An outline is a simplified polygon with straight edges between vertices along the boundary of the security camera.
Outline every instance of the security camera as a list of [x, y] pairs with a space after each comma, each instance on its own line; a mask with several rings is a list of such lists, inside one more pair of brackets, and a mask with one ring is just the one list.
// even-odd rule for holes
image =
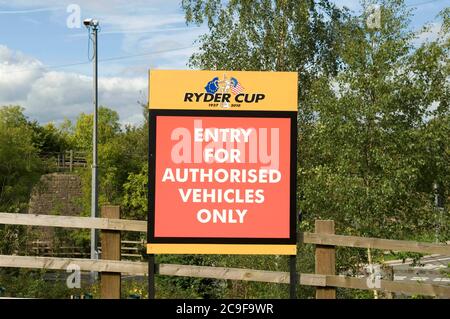
[[95, 26], [94, 27], [98, 26], [98, 20], [90, 19], [85, 19], [83, 22], [83, 23], [87, 28], [91, 26]]

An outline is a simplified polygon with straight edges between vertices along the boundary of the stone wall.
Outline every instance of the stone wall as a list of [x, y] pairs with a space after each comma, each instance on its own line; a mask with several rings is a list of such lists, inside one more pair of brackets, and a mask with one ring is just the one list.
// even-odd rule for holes
[[81, 178], [77, 175], [71, 174], [51, 173], [42, 176], [39, 183], [33, 188], [29, 205], [29, 214], [38, 214], [79, 216], [81, 212], [81, 207], [79, 202], [82, 195], [82, 189]]
[[[82, 184], [81, 179], [78, 175], [58, 173], [47, 174], [42, 176], [39, 183], [34, 186], [31, 195], [28, 212], [30, 214], [57, 215], [80, 216], [82, 209], [80, 201], [82, 196]], [[35, 233], [34, 240], [48, 241], [53, 242], [55, 234], [54, 228], [46, 227], [33, 227], [33, 232]]]

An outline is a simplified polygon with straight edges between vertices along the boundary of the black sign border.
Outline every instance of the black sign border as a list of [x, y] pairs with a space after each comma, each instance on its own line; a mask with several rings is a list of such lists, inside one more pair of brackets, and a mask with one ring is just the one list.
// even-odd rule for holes
[[[297, 235], [296, 231], [297, 225], [296, 200], [297, 180], [297, 112], [289, 111], [245, 111], [223, 110], [191, 110], [169, 109], [149, 109], [149, 139], [148, 184], [148, 203], [147, 242], [150, 244], [269, 244], [294, 245], [297, 241]], [[158, 116], [209, 117], [248, 117], [271, 118], [291, 118], [290, 173], [290, 225], [289, 238], [271, 238], [209, 237], [154, 237], [155, 203], [155, 180], [156, 158], [156, 121]]]

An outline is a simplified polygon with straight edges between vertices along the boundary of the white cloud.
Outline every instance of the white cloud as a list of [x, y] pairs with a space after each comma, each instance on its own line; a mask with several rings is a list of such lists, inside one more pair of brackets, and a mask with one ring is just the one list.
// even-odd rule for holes
[[[58, 123], [66, 117], [73, 120], [82, 112], [88, 113], [92, 112], [92, 78], [87, 76], [69, 72], [49, 71], [44, 69], [41, 62], [20, 52], [14, 51], [4, 46], [0, 46], [0, 105], [19, 104], [24, 107], [27, 115], [43, 123], [53, 121]], [[147, 82], [146, 77], [99, 77], [99, 104], [107, 106], [118, 112], [123, 122], [135, 124], [143, 120], [141, 107], [137, 102], [141, 96], [142, 92], [146, 92]]]
[[[74, 3], [80, 6], [81, 19], [93, 17], [99, 20], [101, 28], [100, 35], [100, 41], [109, 41], [108, 35], [120, 35], [119, 45], [120, 51], [116, 56], [126, 55], [131, 56], [157, 51], [178, 50], [173, 54], [160, 54], [147, 57], [148, 67], [168, 66], [172, 68], [185, 68], [190, 55], [195, 51], [194, 42], [199, 35], [207, 32], [207, 27], [186, 26], [184, 16], [179, 0], [135, 0], [131, 2], [127, 0], [44, 0], [29, 1], [25, 0], [0, 0], [0, 7], [6, 11], [29, 11], [30, 15], [24, 15], [30, 19], [37, 10], [46, 10], [50, 12], [50, 23], [60, 28], [65, 28], [66, 20], [69, 14], [66, 10], [68, 5]], [[86, 32], [84, 28], [72, 29], [66, 33], [67, 41], [71, 44], [81, 39], [86, 39]], [[133, 65], [134, 56], [123, 60], [122, 64], [128, 66]], [[109, 52], [109, 56], [102, 55], [99, 59], [115, 56]], [[101, 53], [105, 54], [101, 46]], [[181, 48], [188, 48], [185, 50], [179, 50]]]
[[0, 45], [0, 97], [4, 100], [16, 100], [21, 98], [30, 90], [32, 83], [42, 75], [42, 70], [39, 68], [43, 65], [41, 62], [20, 52], [10, 50], [9, 48], [3, 45]]
[[[99, 104], [107, 106], [118, 112], [122, 123], [137, 123], [143, 120], [142, 108], [136, 101], [146, 100], [147, 86], [147, 69], [153, 68], [186, 69], [189, 56], [196, 50], [192, 43], [202, 34], [208, 31], [206, 27], [186, 26], [179, 0], [98, 0], [33, 0], [0, 0], [1, 15], [17, 14], [26, 19], [31, 19], [33, 24], [43, 22], [34, 20], [36, 14], [44, 11], [48, 12], [46, 24], [66, 29], [67, 5], [74, 3], [81, 7], [81, 18], [93, 17], [99, 19], [101, 26], [101, 37], [107, 37], [109, 33], [121, 35], [117, 53], [100, 56], [100, 70], [104, 76], [99, 78]], [[0, 45], [0, 105], [18, 104], [24, 107], [28, 116], [43, 123], [51, 121], [60, 122], [66, 117], [73, 120], [82, 112], [88, 113], [92, 112], [92, 77], [81, 74], [87, 68], [73, 68], [71, 73], [60, 69], [48, 70], [39, 59]], [[78, 36], [86, 37], [86, 32], [83, 28], [66, 31], [67, 40], [77, 40]], [[124, 60], [101, 62], [112, 56], [126, 56]], [[54, 49], [64, 55], [64, 49]], [[148, 52], [163, 52], [165, 53], [148, 54]], [[46, 59], [44, 54], [40, 59]]]
[[82, 18], [94, 17], [100, 21], [103, 28], [107, 31], [121, 32], [134, 31], [146, 31], [165, 26], [176, 24], [184, 24], [184, 15], [181, 10], [177, 10], [179, 4], [179, 0], [134, 0], [131, 4], [129, 0], [79, 0], [75, 1], [71, 0], [36, 0], [32, 1], [26, 0], [0, 0], [0, 6], [3, 8], [2, 13], [32, 14], [37, 12], [48, 11], [58, 18], [59, 23], [65, 23], [66, 19], [69, 15], [67, 9], [69, 5], [74, 4], [79, 5]]
[[436, 23], [432, 23], [428, 24], [427, 28], [424, 32], [420, 32], [414, 40], [414, 44], [418, 46], [426, 42], [434, 41], [437, 40], [440, 35], [440, 32], [442, 27], [442, 23], [440, 22], [434, 22]]

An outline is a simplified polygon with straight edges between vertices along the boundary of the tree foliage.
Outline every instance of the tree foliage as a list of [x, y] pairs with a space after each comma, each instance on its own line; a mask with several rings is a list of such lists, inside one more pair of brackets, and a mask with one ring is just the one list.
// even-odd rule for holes
[[307, 94], [310, 82], [320, 73], [335, 73], [339, 66], [339, 51], [342, 26], [345, 22], [349, 12], [338, 9], [331, 1], [261, 0], [254, 1], [234, 0], [224, 2], [219, 0], [183, 0], [182, 5], [185, 11], [187, 23], [207, 23], [210, 31], [199, 38], [200, 50], [191, 57], [190, 65], [195, 68], [220, 70], [298, 71], [301, 82], [299, 89], [299, 96], [302, 101]]
[[[191, 57], [191, 66], [207, 69], [277, 70], [299, 72], [299, 127], [298, 172], [300, 204], [304, 220], [311, 222], [316, 218], [331, 218], [337, 221], [339, 231], [363, 235], [405, 238], [413, 234], [426, 233], [433, 227], [432, 184], [439, 181], [442, 190], [448, 177], [445, 172], [444, 121], [442, 114], [448, 111], [448, 85], [441, 85], [448, 82], [448, 41], [440, 40], [414, 48], [415, 34], [409, 30], [410, 12], [401, 1], [363, 1], [363, 14], [355, 15], [338, 9], [328, 1], [221, 1], [185, 0], [183, 5], [188, 23], [207, 23], [210, 31], [200, 38], [200, 51]], [[375, 3], [381, 7], [381, 26], [375, 29], [367, 23], [369, 7]], [[434, 165], [430, 156], [434, 153]]]
[[38, 150], [33, 141], [33, 131], [30, 126], [27, 119], [23, 113], [23, 109], [18, 106], [0, 107], [0, 211], [21, 211], [28, 200], [31, 188], [35, 182], [39, 179], [41, 170], [38, 154]]
[[[353, 19], [344, 32], [342, 51], [342, 69], [337, 76], [322, 77], [316, 81], [306, 103], [316, 114], [310, 134], [302, 136], [300, 145], [299, 186], [302, 197], [301, 205], [306, 217], [311, 220], [318, 217], [335, 219], [341, 231], [370, 236], [397, 238], [417, 237], [429, 233], [435, 224], [432, 191], [433, 183], [450, 177], [447, 173], [435, 168], [432, 175], [425, 171], [433, 167], [430, 151], [440, 164], [448, 156], [443, 149], [431, 151], [431, 146], [443, 140], [431, 132], [434, 122], [443, 120], [438, 114], [448, 112], [448, 85], [442, 85], [448, 78], [448, 56], [445, 49], [437, 42], [423, 45], [415, 51], [412, 45], [414, 34], [407, 29], [409, 14], [401, 1], [382, 1], [382, 24], [380, 29], [370, 29], [363, 19]], [[433, 105], [439, 106], [433, 111]]]
[[[137, 207], [133, 206], [134, 210], [127, 209], [129, 202], [123, 201], [126, 194], [135, 197], [139, 195], [129, 194], [129, 187], [125, 186], [130, 182], [130, 177], [140, 173], [142, 167], [147, 161], [148, 140], [145, 125], [137, 126], [121, 126], [117, 112], [105, 107], [100, 107], [98, 114], [98, 165], [99, 187], [99, 204], [115, 204], [124, 205], [125, 209], [123, 212], [122, 218], [134, 216], [144, 220], [147, 212], [143, 210], [137, 210]], [[88, 166], [91, 167], [92, 163], [92, 143], [93, 115], [81, 113], [74, 124], [66, 122], [64, 130], [71, 140], [77, 149], [85, 151], [87, 155]], [[79, 173], [83, 176], [84, 198], [83, 200], [84, 212], [87, 216], [90, 211], [91, 181], [91, 170], [85, 170]], [[137, 192], [142, 192], [142, 190], [132, 189]]]

